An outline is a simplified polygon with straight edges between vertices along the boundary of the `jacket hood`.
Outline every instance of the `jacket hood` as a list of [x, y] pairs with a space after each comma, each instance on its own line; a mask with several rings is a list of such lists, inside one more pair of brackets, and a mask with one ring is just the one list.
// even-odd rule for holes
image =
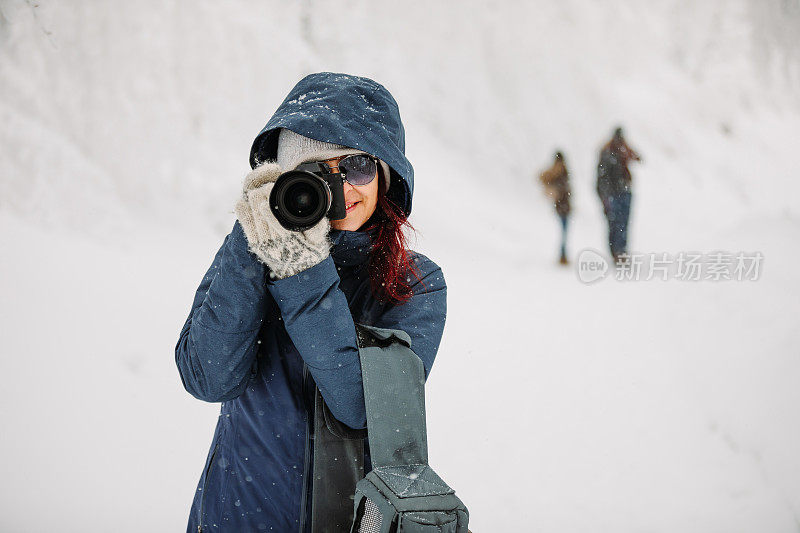
[[279, 130], [285, 128], [309, 138], [364, 151], [384, 161], [390, 168], [391, 178], [387, 196], [402, 208], [407, 216], [411, 212], [414, 178], [412, 165], [405, 155], [405, 134], [397, 103], [387, 89], [371, 79], [344, 74], [323, 72], [309, 75], [298, 82], [255, 139], [250, 154], [250, 164], [253, 169], [264, 161], [276, 159]]

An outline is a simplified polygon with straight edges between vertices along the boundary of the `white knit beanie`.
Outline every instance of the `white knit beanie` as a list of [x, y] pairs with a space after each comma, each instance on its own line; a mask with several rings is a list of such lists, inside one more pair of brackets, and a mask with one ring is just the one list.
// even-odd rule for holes
[[[339, 145], [316, 140], [303, 136], [285, 128], [281, 128], [278, 139], [277, 154], [277, 163], [283, 171], [293, 170], [302, 163], [312, 161], [320, 161], [355, 154], [363, 154], [372, 155], [359, 150]], [[390, 176], [389, 166], [378, 158], [385, 177], [385, 193], [388, 189]]]

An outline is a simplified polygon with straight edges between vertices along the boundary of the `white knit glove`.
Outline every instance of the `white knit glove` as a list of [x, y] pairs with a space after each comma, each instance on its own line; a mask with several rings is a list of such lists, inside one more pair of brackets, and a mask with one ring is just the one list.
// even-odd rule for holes
[[244, 181], [243, 194], [235, 207], [235, 212], [247, 238], [250, 251], [270, 269], [272, 278], [283, 279], [305, 270], [323, 261], [330, 254], [330, 243], [327, 236], [330, 228], [328, 218], [324, 217], [314, 227], [302, 232], [288, 230], [282, 227], [271, 211], [269, 203], [270, 193], [282, 171], [276, 163], [265, 163], [249, 172]]

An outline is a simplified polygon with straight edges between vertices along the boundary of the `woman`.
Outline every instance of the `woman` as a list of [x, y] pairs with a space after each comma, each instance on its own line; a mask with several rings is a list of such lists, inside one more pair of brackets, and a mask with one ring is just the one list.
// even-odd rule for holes
[[571, 190], [569, 180], [569, 176], [562, 151], [556, 151], [554, 158], [554, 162], [552, 166], [541, 174], [539, 178], [545, 189], [545, 193], [553, 200], [556, 212], [561, 222], [562, 229], [559, 262], [562, 266], [568, 264], [566, 249], [568, 218], [571, 210], [570, 205]]
[[[402, 231], [412, 207], [413, 169], [404, 154], [404, 132], [396, 102], [383, 86], [366, 78], [322, 72], [300, 80], [255, 140], [249, 157], [253, 171], [245, 178], [244, 193], [235, 209], [238, 218], [201, 283], [176, 347], [176, 360], [185, 389], [200, 400], [222, 403], [221, 412], [189, 517], [188, 531], [311, 531], [313, 508], [332, 503], [317, 495], [323, 480], [337, 482], [338, 475], [314, 471], [314, 434], [322, 423], [318, 406], [324, 402], [324, 426], [344, 433], [367, 427], [356, 326], [401, 330], [429, 374], [442, 336], [446, 312], [446, 286], [440, 267], [424, 256], [406, 249]], [[347, 217], [333, 222], [326, 218], [304, 233], [285, 230], [277, 223], [268, 206], [269, 192], [277, 175], [307, 161], [324, 161], [335, 171], [338, 165], [353, 165], [346, 157], [360, 154], [359, 169], [374, 173], [344, 184]], [[350, 485], [336, 489], [342, 507], [352, 506]], [[366, 472], [370, 470], [368, 445], [359, 458]], [[314, 515], [315, 532], [322, 520]]]

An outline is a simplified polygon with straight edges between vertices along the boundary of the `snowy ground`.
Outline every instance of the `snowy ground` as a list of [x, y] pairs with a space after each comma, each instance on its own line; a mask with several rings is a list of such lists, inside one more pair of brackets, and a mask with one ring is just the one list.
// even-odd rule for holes
[[[644, 8], [634, 1], [508, 3], [490, 10], [480, 2], [435, 5], [398, 14], [394, 3], [339, 2], [327, 10], [316, 4], [231, 2], [222, 12], [212, 2], [136, 3], [0, 2], [0, 406], [0, 531], [182, 531], [219, 407], [199, 402], [182, 391], [172, 352], [197, 284], [233, 221], [231, 211], [252, 138], [293, 83], [305, 72], [327, 69], [365, 74], [384, 82], [400, 101], [417, 178], [413, 223], [420, 231], [417, 247], [442, 265], [449, 286], [448, 319], [442, 346], [427, 386], [431, 463], [469, 505], [472, 531], [598, 532], [787, 532], [800, 530], [800, 335], [798, 324], [800, 209], [797, 205], [798, 51], [784, 27], [800, 19], [773, 16], [778, 2], [663, 1]], [[570, 237], [573, 260], [581, 248], [603, 249], [604, 222], [591, 186], [596, 149], [618, 120], [646, 161], [636, 167], [631, 246], [640, 252], [762, 252], [762, 277], [755, 282], [604, 281], [584, 286], [574, 269], [556, 266], [557, 220], [531, 179], [559, 145], [573, 170], [575, 208]], [[335, 41], [334, 29], [353, 26], [364, 32], [362, 41]]]

